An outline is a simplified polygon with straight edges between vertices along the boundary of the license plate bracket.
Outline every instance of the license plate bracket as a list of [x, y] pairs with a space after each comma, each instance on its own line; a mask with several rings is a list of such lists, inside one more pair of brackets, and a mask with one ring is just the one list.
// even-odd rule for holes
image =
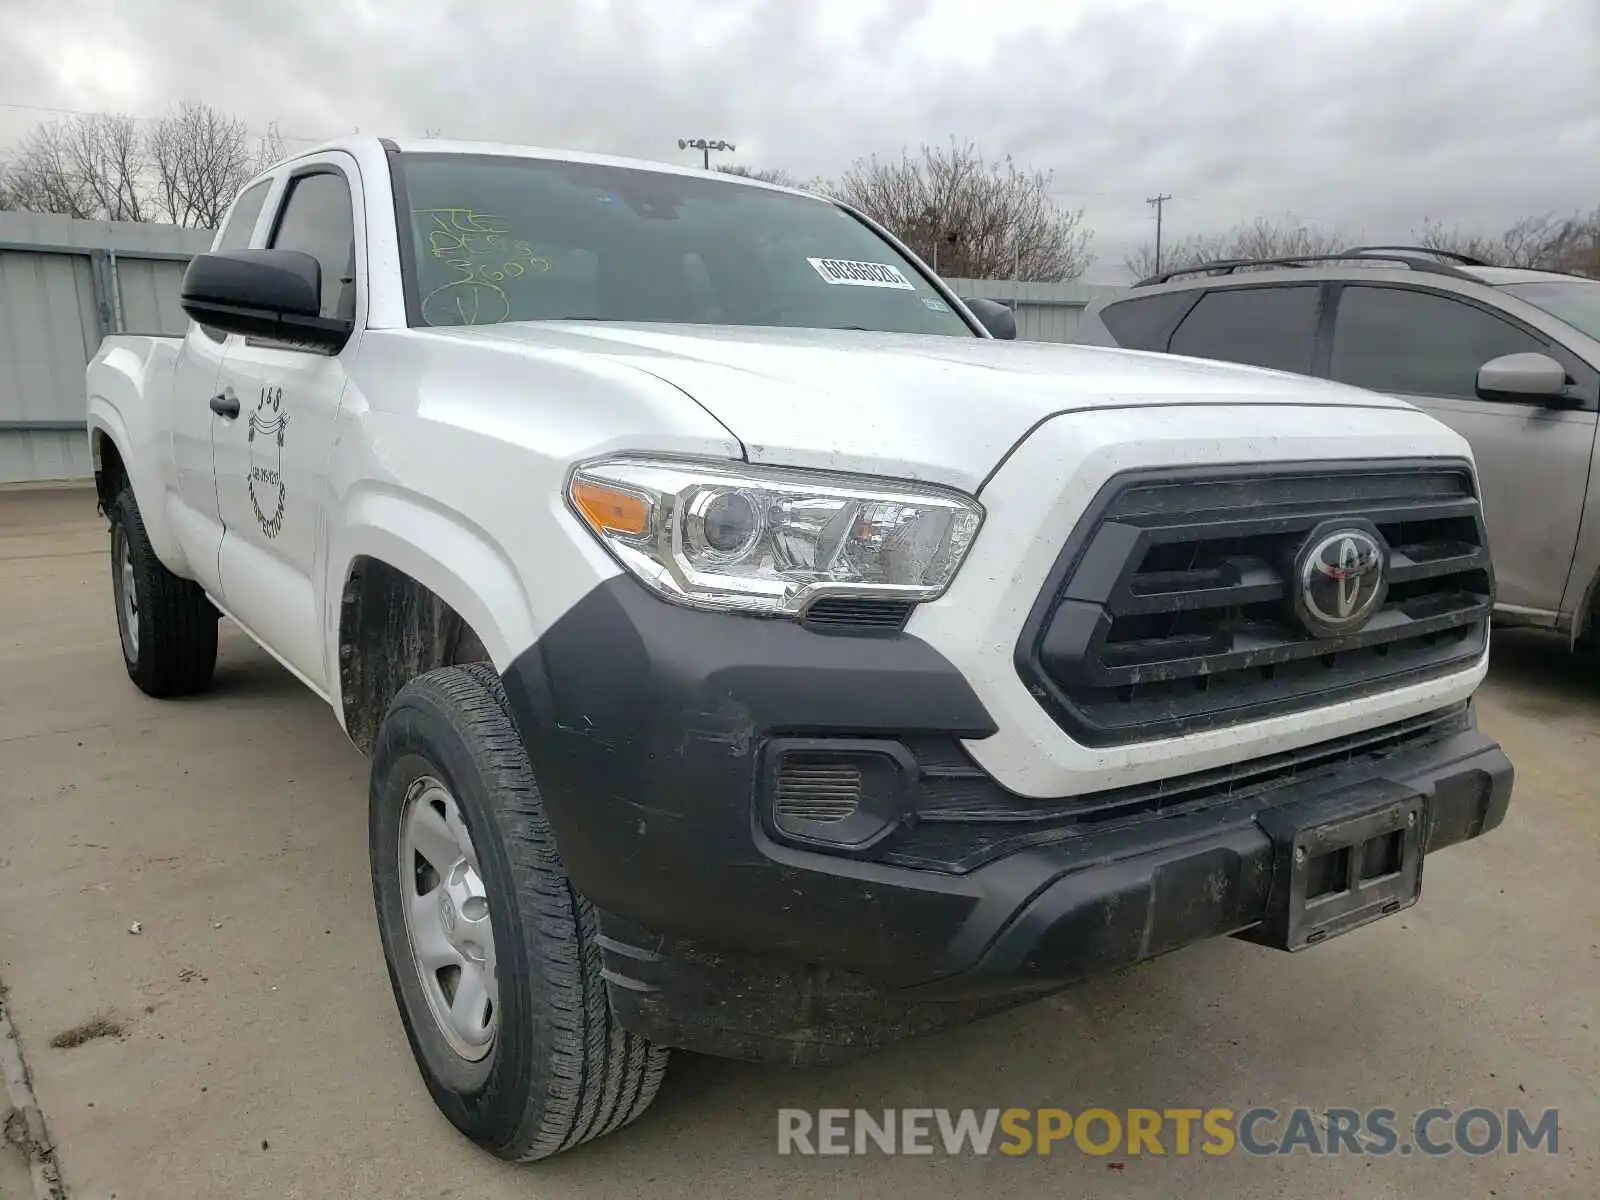
[[1291, 951], [1305, 949], [1410, 907], [1420, 898], [1426, 799], [1421, 793], [1388, 781], [1369, 781], [1332, 800], [1327, 796], [1266, 810], [1257, 815], [1257, 822], [1273, 843], [1272, 877], [1265, 921], [1244, 936], [1266, 945]]

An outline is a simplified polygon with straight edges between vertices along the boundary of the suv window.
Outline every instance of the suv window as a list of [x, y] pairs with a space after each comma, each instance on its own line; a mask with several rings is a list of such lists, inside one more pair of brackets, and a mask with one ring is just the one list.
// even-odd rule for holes
[[1215, 359], [1304, 374], [1311, 373], [1319, 312], [1320, 285], [1298, 285], [1238, 288], [1208, 292], [1176, 329], [1167, 348], [1172, 353]]
[[1501, 285], [1500, 290], [1519, 298], [1564, 321], [1589, 337], [1600, 340], [1600, 281], [1573, 279], [1553, 282]]
[[321, 265], [321, 316], [355, 318], [355, 245], [352, 203], [348, 187], [341, 173], [329, 170], [301, 176], [292, 180], [269, 245], [273, 248], [292, 249], [311, 254]]
[[1544, 343], [1517, 326], [1478, 307], [1439, 294], [1391, 287], [1347, 286], [1341, 292], [1336, 315], [1330, 370], [1334, 380], [1388, 393], [1467, 398], [1476, 398], [1477, 371], [1486, 361], [1505, 354], [1550, 351]]
[[1165, 336], [1173, 321], [1194, 302], [1194, 291], [1175, 291], [1134, 299], [1117, 301], [1100, 310], [1100, 320], [1119, 346], [1124, 348], [1146, 350], [1162, 350], [1166, 348]]

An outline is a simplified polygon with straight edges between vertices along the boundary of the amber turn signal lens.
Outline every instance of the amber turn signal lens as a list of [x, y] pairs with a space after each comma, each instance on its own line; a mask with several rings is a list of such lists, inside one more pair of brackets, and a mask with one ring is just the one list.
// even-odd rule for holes
[[578, 478], [572, 483], [571, 494], [574, 503], [584, 518], [598, 531], [638, 535], [646, 534], [649, 529], [649, 507], [644, 500], [635, 495]]

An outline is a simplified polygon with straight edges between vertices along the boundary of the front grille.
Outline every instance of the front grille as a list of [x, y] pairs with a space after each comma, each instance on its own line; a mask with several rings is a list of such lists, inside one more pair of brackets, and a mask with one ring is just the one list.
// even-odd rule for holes
[[974, 762], [959, 742], [936, 739], [908, 740], [906, 744], [916, 762], [919, 781], [914, 820], [875, 850], [874, 858], [891, 865], [961, 874], [1028, 847], [1053, 843], [1124, 823], [1194, 813], [1290, 785], [1327, 778], [1349, 783], [1396, 753], [1417, 749], [1453, 736], [1472, 726], [1468, 707], [1461, 705], [1296, 749], [1173, 778], [1054, 800], [1023, 797], [1005, 790]]
[[[1418, 463], [1276, 467], [1212, 472], [1137, 474], [1111, 481], [1065, 548], [1018, 641], [1018, 667], [1026, 685], [1061, 727], [1082, 744], [1104, 746], [1169, 736], [1322, 705], [1458, 670], [1482, 656], [1494, 592], [1490, 559], [1472, 476], [1465, 463]], [[1329, 520], [1370, 521], [1387, 545], [1388, 594], [1359, 632], [1317, 637], [1294, 615], [1292, 563], [1313, 530]]]

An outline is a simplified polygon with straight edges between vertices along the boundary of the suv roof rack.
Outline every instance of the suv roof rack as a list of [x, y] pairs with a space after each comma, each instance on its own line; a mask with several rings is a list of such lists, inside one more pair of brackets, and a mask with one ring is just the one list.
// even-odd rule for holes
[[1383, 244], [1357, 247], [1353, 247], [1347, 252], [1353, 255], [1365, 255], [1377, 251], [1399, 252], [1407, 255], [1416, 254], [1426, 255], [1467, 266], [1486, 267], [1494, 265], [1477, 257], [1450, 250], [1420, 246]]
[[1332, 263], [1365, 260], [1402, 265], [1415, 271], [1477, 281], [1475, 276], [1438, 259], [1448, 258], [1464, 266], [1485, 266], [1490, 265], [1470, 256], [1418, 247], [1364, 246], [1329, 254], [1312, 254], [1253, 259], [1245, 258], [1217, 260], [1160, 273], [1137, 281], [1133, 286], [1140, 287], [1164, 283], [1181, 276], [1196, 274], [1227, 275], [1246, 268], [1285, 267], [1301, 267], [1321, 263]]

